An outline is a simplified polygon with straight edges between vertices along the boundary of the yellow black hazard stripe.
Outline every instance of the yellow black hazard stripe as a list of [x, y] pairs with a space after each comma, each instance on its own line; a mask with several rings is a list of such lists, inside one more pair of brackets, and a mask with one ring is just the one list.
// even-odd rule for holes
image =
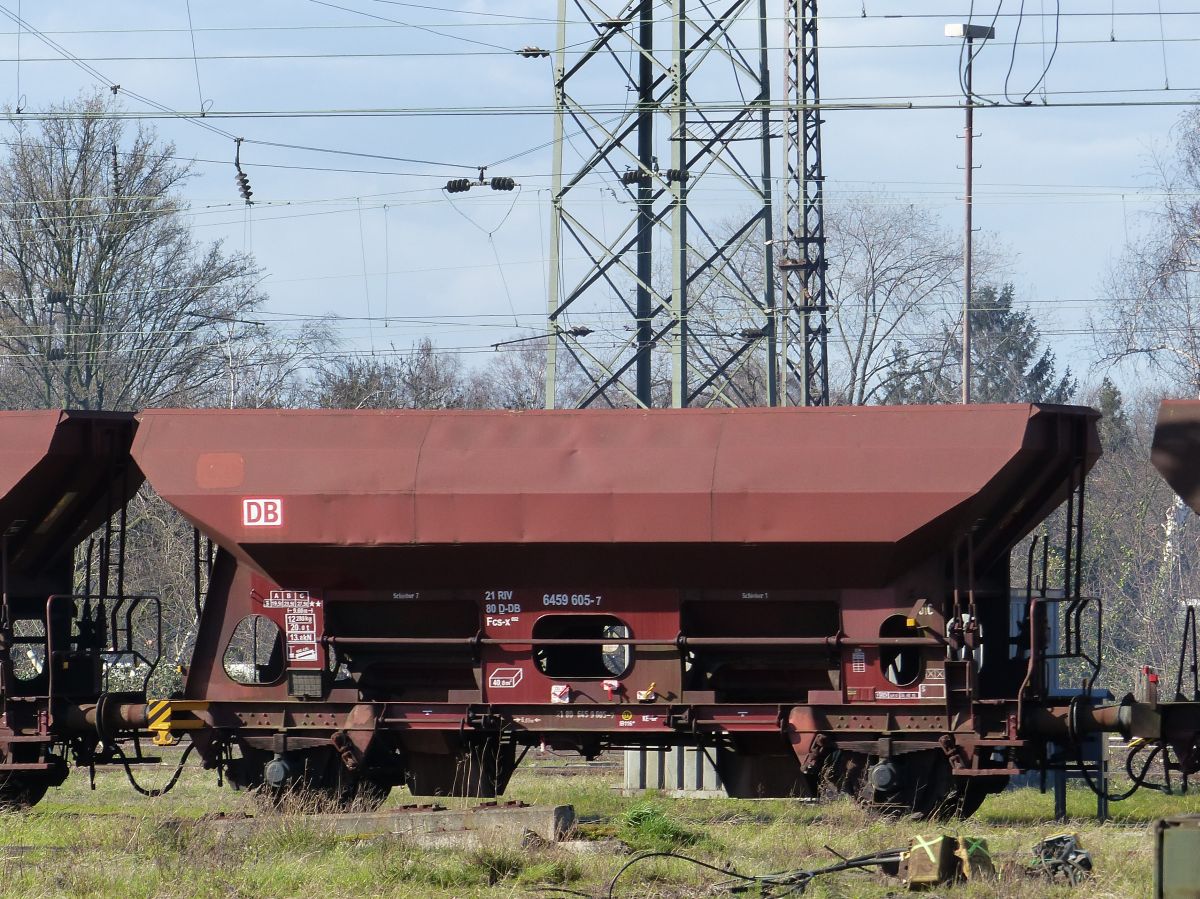
[[169, 726], [171, 720], [172, 706], [171, 700], [153, 700], [147, 702], [147, 728], [153, 730], [161, 729], [164, 725]]
[[204, 701], [184, 700], [148, 700], [146, 706], [146, 726], [153, 736], [155, 745], [168, 746], [178, 741], [180, 732], [198, 730], [207, 726], [205, 722], [196, 716], [194, 712], [207, 711], [208, 703]]

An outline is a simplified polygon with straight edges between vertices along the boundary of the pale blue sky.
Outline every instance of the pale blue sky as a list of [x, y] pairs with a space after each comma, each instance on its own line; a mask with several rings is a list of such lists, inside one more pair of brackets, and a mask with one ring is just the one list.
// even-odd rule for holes
[[[405, 349], [426, 333], [443, 346], [480, 350], [468, 359], [485, 359], [488, 344], [513, 332], [513, 308], [522, 326], [539, 330], [545, 310], [550, 153], [540, 149], [488, 172], [517, 178], [523, 189], [511, 195], [474, 192], [452, 205], [439, 189], [449, 177], [535, 147], [551, 141], [552, 117], [541, 112], [527, 115], [212, 118], [218, 128], [251, 139], [432, 161], [435, 165], [247, 145], [242, 154], [258, 203], [248, 216], [233, 185], [233, 142], [186, 121], [157, 120], [158, 131], [199, 162], [188, 192], [199, 234], [253, 250], [267, 274], [271, 319], [333, 311], [348, 317], [390, 314], [392, 322], [342, 321], [338, 331], [350, 349]], [[212, 112], [447, 107], [550, 107], [551, 65], [502, 51], [530, 45], [554, 47], [553, 1], [387, 3], [383, 0], [256, 0], [191, 0], [197, 61], [193, 61], [186, 0], [22, 1], [21, 16], [110, 80], [177, 110], [196, 111], [202, 95]], [[1150, 153], [1168, 144], [1171, 128], [1186, 106], [1041, 108], [1039, 92], [1034, 108], [984, 108], [977, 113], [977, 225], [1007, 248], [1009, 275], [1051, 332], [1078, 329], [1099, 295], [1104, 272], [1154, 200]], [[1200, 95], [1200, 1], [1145, 2], [1062, 2], [1061, 43], [1045, 82], [1050, 104], [1079, 100], [1188, 101]], [[959, 43], [942, 37], [944, 23], [965, 20], [970, 4], [951, 0], [826, 0], [822, 6], [822, 86], [825, 99], [891, 97], [957, 103]], [[889, 202], [922, 203], [957, 228], [961, 224], [961, 110], [829, 111], [824, 132], [829, 201], [883, 189]], [[96, 79], [27, 32], [21, 39], [19, 68], [15, 24], [0, 17], [0, 97], [32, 111], [97, 86]], [[1037, 79], [1054, 33], [1054, 0], [1027, 0], [1011, 83], [1021, 93]], [[1001, 94], [1020, 0], [1002, 3], [995, 42], [976, 61], [976, 89], [989, 97]], [[1087, 367], [1090, 342], [1066, 332], [1052, 336], [1056, 349], [1078, 369]], [[997, 6], [978, 0], [975, 18], [989, 20]], [[625, 103], [624, 85], [615, 85], [612, 104]], [[772, 44], [782, 44], [782, 26], [774, 19]], [[17, 0], [0, 0], [0, 8], [17, 13]], [[147, 108], [127, 98], [131, 112]]]

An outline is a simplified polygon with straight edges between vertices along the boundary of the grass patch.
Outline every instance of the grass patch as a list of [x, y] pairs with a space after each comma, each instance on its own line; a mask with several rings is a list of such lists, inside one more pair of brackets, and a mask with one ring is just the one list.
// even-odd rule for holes
[[[94, 793], [83, 776], [73, 777], [30, 813], [0, 815], [0, 897], [117, 896], [128, 899], [203, 896], [249, 899], [325, 895], [526, 899], [535, 887], [559, 885], [598, 895], [629, 856], [615, 846], [576, 856], [556, 847], [523, 849], [498, 844], [469, 850], [421, 848], [390, 837], [355, 840], [316, 830], [289, 813], [265, 813], [250, 796], [218, 788], [211, 773], [188, 767], [178, 790], [157, 800], [133, 796], [119, 771], [99, 771]], [[1111, 897], [1144, 896], [1151, 893], [1153, 853], [1149, 825], [1160, 816], [1200, 811], [1200, 795], [1170, 796], [1145, 792], [1112, 807], [1113, 821], [1097, 824], [1092, 794], [1073, 787], [1068, 793], [1069, 823], [1052, 821], [1053, 797], [1025, 789], [990, 797], [975, 819], [938, 826], [876, 819], [844, 799], [812, 806], [780, 800], [670, 799], [652, 794], [625, 798], [618, 791], [620, 772], [552, 777], [518, 770], [507, 797], [537, 804], [574, 804], [578, 815], [604, 822], [583, 827], [584, 834], [620, 839], [636, 850], [677, 851], [746, 873], [820, 867], [836, 860], [830, 849], [848, 856], [906, 845], [913, 836], [941, 832], [983, 837], [1009, 873], [999, 884], [959, 886], [937, 892], [947, 899], [1030, 899], [1046, 895]], [[1035, 842], [1063, 830], [1078, 831], [1095, 864], [1095, 876], [1083, 891], [1052, 887], [1022, 874]], [[720, 876], [670, 859], [646, 861], [620, 879], [617, 896], [651, 899], [700, 895]], [[878, 874], [847, 873], [814, 882], [805, 896], [877, 899], [904, 892], [901, 883]], [[246, 815], [275, 816], [273, 823], [244, 840], [215, 840], [196, 819], [202, 815]], [[443, 800], [451, 808], [470, 807], [473, 801]], [[389, 806], [413, 801], [398, 790]], [[152, 783], [163, 773], [152, 770], [138, 777]]]
[[483, 848], [471, 852], [468, 857], [468, 866], [479, 870], [483, 877], [489, 885], [494, 885], [497, 881], [515, 877], [524, 871], [528, 858], [526, 854], [516, 849], [506, 848]]
[[574, 859], [556, 859], [544, 861], [538, 861], [522, 870], [516, 880], [521, 884], [530, 886], [539, 885], [560, 885], [577, 882], [583, 876], [580, 866]]
[[665, 811], [658, 802], [642, 801], [629, 808], [620, 816], [616, 835], [631, 848], [637, 851], [670, 851], [692, 846], [700, 842], [701, 835], [686, 827]]

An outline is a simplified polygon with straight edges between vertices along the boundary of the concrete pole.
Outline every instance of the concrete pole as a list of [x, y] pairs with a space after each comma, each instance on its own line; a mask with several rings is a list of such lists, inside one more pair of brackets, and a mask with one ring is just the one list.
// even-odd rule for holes
[[556, 109], [554, 121], [554, 134], [551, 197], [550, 254], [548, 296], [548, 327], [544, 406], [550, 410], [556, 406], [559, 323], [556, 315], [561, 299], [560, 287], [562, 274], [561, 245], [564, 123], [565, 112], [562, 93], [565, 88], [562, 83], [566, 64], [567, 0], [558, 0], [558, 34], [554, 68]]
[[962, 404], [971, 404], [971, 329], [970, 312], [973, 282], [972, 266], [973, 238], [973, 106], [972, 81], [973, 55], [971, 51], [974, 39], [967, 37], [967, 45], [965, 131], [965, 214], [963, 328], [962, 353]]

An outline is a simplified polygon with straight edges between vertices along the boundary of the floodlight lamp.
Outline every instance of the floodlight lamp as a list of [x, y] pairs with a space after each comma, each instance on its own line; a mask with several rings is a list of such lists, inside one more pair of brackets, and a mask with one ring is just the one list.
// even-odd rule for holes
[[944, 33], [946, 37], [971, 40], [980, 39], [995, 39], [995, 27], [973, 24], [955, 23], [945, 25]]

